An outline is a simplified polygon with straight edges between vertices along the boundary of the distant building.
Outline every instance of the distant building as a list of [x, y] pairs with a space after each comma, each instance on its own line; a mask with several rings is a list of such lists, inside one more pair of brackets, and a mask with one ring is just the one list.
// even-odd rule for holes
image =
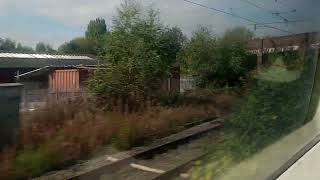
[[307, 32], [309, 33], [292, 34], [292, 35], [273, 37], [268, 37], [257, 39], [250, 40], [248, 43], [248, 48], [250, 52], [257, 55], [257, 63], [258, 69], [263, 64], [264, 64], [267, 59], [267, 54], [278, 52], [294, 51], [298, 52], [302, 55], [300, 56], [305, 56], [307, 49], [311, 47], [312, 48], [319, 48], [320, 46], [320, 35], [319, 33], [311, 32]]
[[248, 43], [248, 47], [250, 51], [256, 54], [263, 52], [264, 53], [280, 52], [289, 51], [305, 51], [308, 46], [319, 46], [320, 40], [320, 33], [311, 32], [310, 33], [292, 34], [292, 35], [273, 37], [268, 37], [250, 40]]
[[23, 100], [25, 103], [36, 102], [40, 102], [44, 101], [43, 99], [53, 94], [57, 95], [63, 93], [77, 93], [82, 91], [85, 83], [94, 68], [97, 64], [97, 60], [91, 57], [85, 56], [61, 55], [35, 54], [2, 53], [0, 53], [0, 83], [11, 83], [18, 82], [24, 84], [24, 93]]

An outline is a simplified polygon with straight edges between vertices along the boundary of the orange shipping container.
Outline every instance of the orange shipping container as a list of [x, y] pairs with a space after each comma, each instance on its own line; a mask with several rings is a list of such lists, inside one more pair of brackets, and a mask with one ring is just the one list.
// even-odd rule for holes
[[51, 93], [68, 92], [79, 92], [80, 88], [79, 77], [79, 70], [77, 69], [69, 69], [67, 70], [55, 70], [49, 77], [49, 89]]

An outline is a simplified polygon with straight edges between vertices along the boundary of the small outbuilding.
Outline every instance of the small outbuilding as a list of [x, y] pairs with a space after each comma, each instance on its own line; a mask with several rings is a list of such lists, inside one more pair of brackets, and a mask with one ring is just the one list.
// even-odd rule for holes
[[35, 54], [7, 53], [0, 53], [0, 83], [14, 83], [18, 82], [24, 85], [23, 96], [22, 98], [25, 105], [35, 102], [39, 103], [44, 101], [44, 98], [50, 97], [51, 94], [56, 97], [62, 94], [67, 95], [70, 93], [82, 93], [85, 82], [92, 72], [93, 67], [97, 66], [98, 62], [95, 58], [87, 56], [61, 55]]

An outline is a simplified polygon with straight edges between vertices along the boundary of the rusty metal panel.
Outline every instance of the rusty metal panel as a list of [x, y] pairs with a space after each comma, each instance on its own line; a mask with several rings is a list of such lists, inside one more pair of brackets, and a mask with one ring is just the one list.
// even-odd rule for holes
[[51, 93], [66, 92], [79, 92], [80, 88], [79, 79], [79, 70], [77, 69], [69, 69], [67, 70], [55, 70], [49, 77], [49, 88]]

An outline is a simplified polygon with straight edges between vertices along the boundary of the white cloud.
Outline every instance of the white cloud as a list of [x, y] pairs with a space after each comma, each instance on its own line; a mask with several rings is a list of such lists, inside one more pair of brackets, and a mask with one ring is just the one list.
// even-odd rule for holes
[[[79, 35], [79, 31], [83, 33], [89, 20], [99, 17], [105, 18], [109, 26], [116, 11], [116, 7], [120, 5], [121, 0], [27, 0], [0, 0], [0, 15], [13, 16], [41, 16], [49, 18], [67, 27], [79, 29], [77, 32], [56, 36], [44, 38], [45, 35], [51, 36], [47, 31], [39, 35], [32, 34], [31, 32], [24, 32], [23, 29], [12, 32], [3, 32], [0, 35], [4, 34], [19, 40], [34, 44], [34, 42], [45, 39], [56, 45], [74, 37]], [[142, 4], [147, 5], [152, 4], [161, 11], [161, 18], [164, 23], [173, 26], [178, 26], [182, 28], [185, 33], [189, 34], [200, 24], [210, 25], [218, 33], [222, 32], [227, 28], [238, 25], [247, 25], [248, 23], [241, 20], [229, 17], [228, 16], [186, 3], [182, 0], [139, 0]], [[234, 12], [252, 19], [262, 21], [278, 21], [279, 19], [272, 17], [269, 13], [251, 6], [238, 0], [194, 0], [194, 1], [205, 4], [209, 6], [228, 11], [232, 8]], [[267, 8], [280, 11], [294, 8], [298, 10], [296, 14], [298, 14], [304, 18], [308, 16], [314, 16], [317, 12], [317, 7], [320, 5], [319, 0], [304, 0], [302, 5], [302, 0], [292, 0], [290, 1], [278, 0], [278, 3], [268, 0], [250, 0], [253, 2], [259, 3]], [[300, 25], [279, 26], [284, 29], [307, 31], [320, 28], [319, 23], [305, 23], [304, 25]], [[277, 31], [264, 29], [259, 31], [261, 35], [277, 34]], [[293, 19], [297, 19], [298, 16], [287, 15]]]
[[115, 0], [92, 0], [94, 1], [86, 0], [31, 0], [21, 2], [21, 0], [1, 0], [4, 1], [0, 3], [0, 14], [20, 14], [25, 15], [46, 16], [54, 19], [64, 23], [68, 25], [78, 26], [88, 22], [91, 19], [96, 17], [103, 16], [110, 20], [115, 11], [114, 7], [120, 3], [119, 1]]
[[[189, 34], [196, 29], [198, 25], [207, 25], [212, 27], [214, 31], [218, 33], [235, 24], [235, 23], [231, 21], [228, 17], [222, 16], [211, 11], [198, 7], [188, 4], [180, 0], [165, 0], [159, 1], [153, 0], [148, 4], [153, 4], [154, 7], [159, 9], [161, 14], [162, 21], [166, 24], [173, 26], [177, 26], [183, 29], [185, 33]], [[238, 26], [241, 22], [237, 22]]]

